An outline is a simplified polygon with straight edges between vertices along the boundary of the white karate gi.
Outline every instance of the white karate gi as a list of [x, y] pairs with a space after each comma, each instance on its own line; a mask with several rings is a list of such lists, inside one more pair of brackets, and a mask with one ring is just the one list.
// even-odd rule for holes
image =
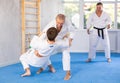
[[[41, 67], [45, 69], [46, 67], [50, 62], [49, 61], [50, 55], [54, 54], [56, 51], [56, 50], [60, 50], [65, 49], [69, 47], [69, 41], [70, 40], [66, 39], [60, 41], [56, 41], [54, 44], [50, 44], [46, 41], [48, 40], [43, 40], [36, 36], [34, 37], [33, 38], [30, 44], [31, 48], [31, 50], [30, 48], [27, 52], [20, 56], [20, 60], [22, 64], [24, 69], [29, 68], [29, 65], [37, 67]], [[37, 50], [40, 55], [44, 57], [39, 57], [34, 54], [34, 51]]]
[[[95, 58], [96, 54], [96, 47], [98, 43], [98, 42], [102, 43], [103, 47], [105, 51], [105, 56], [106, 58], [110, 58], [110, 46], [108, 33], [107, 29], [107, 25], [112, 23], [110, 18], [108, 14], [107, 13], [103, 11], [100, 17], [99, 18], [95, 12], [94, 12], [90, 15], [87, 21], [87, 28], [89, 28], [90, 29], [89, 42], [90, 40], [89, 47], [89, 53], [88, 58], [93, 59], [91, 58]], [[104, 39], [102, 38], [102, 34], [100, 31], [100, 35], [101, 35], [99, 38], [97, 29], [92, 28], [91, 30], [90, 28], [92, 27], [96, 27], [100, 29], [101, 28], [106, 28], [104, 29], [103, 29], [104, 35]]]
[[[59, 32], [57, 38], [56, 36], [56, 40], [58, 40], [58, 41], [63, 39], [64, 36], [68, 33], [69, 33], [69, 38], [72, 38], [72, 40], [75, 34], [75, 27], [73, 27], [72, 23], [66, 19], [65, 22], [62, 27], [61, 31]], [[63, 70], [67, 71], [70, 70], [70, 55], [69, 48], [66, 49], [62, 51], [63, 57], [62, 58], [63, 66]], [[54, 20], [50, 22], [43, 30], [43, 34], [40, 36], [43, 37], [43, 36], [46, 37], [46, 31], [51, 27], [55, 27], [56, 29], [56, 20]], [[52, 61], [48, 61], [50, 62]], [[49, 63], [49, 64], [50, 64], [51, 63]]]

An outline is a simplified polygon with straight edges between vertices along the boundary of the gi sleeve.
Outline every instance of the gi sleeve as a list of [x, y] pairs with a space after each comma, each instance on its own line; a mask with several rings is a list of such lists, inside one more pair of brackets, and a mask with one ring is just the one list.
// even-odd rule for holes
[[57, 49], [58, 50], [63, 50], [68, 48], [69, 46], [69, 39], [67, 38], [62, 39], [64, 40], [60, 40], [56, 41]]
[[56, 20], [54, 20], [52, 21], [46, 25], [42, 31], [42, 33], [40, 37], [43, 39], [46, 39], [47, 37], [46, 33], [47, 31], [50, 27], [54, 27], [54, 21]]
[[34, 36], [31, 41], [30, 43], [30, 47], [36, 49], [38, 47], [38, 43], [39, 37], [38, 36]]
[[72, 22], [67, 20], [67, 24], [69, 33], [69, 37], [72, 39], [73, 39], [75, 34], [77, 30], [73, 25]]
[[106, 13], [106, 26], [110, 24], [111, 25], [112, 25], [112, 21], [109, 15]]
[[86, 23], [86, 28], [89, 29], [91, 28], [93, 19], [92, 20], [93, 14], [90, 14], [90, 15]]

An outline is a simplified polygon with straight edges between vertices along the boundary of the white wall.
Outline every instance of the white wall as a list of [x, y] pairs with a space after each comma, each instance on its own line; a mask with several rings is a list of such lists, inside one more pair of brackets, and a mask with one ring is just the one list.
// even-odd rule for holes
[[[42, 0], [41, 7], [41, 28], [43, 29], [47, 23], [48, 23], [53, 19], [55, 19], [55, 16], [59, 13], [63, 13], [61, 10], [61, 4], [62, 6], [61, 0]], [[77, 31], [76, 35], [73, 41], [72, 47], [70, 49], [71, 52], [88, 52], [89, 50], [89, 37], [86, 32], [86, 30], [81, 30]], [[120, 31], [118, 30], [109, 30], [110, 41], [111, 47], [111, 51], [114, 52], [120, 52], [120, 43], [119, 45], [120, 40], [119, 35], [120, 37]], [[103, 49], [101, 45], [99, 44], [97, 48], [97, 51], [103, 51]]]
[[[20, 0], [0, 0], [0, 67], [3, 66], [18, 62], [19, 55], [21, 54], [21, 15], [20, 10], [21, 12], [20, 5]], [[57, 14], [60, 13], [60, 0], [42, 0], [41, 5], [41, 28], [45, 28], [44, 27], [50, 20], [54, 19]], [[74, 38], [72, 46], [70, 50], [72, 51], [70, 52], [88, 52], [89, 48], [89, 37], [86, 32], [86, 30], [80, 30], [78, 31], [77, 32], [75, 38]], [[120, 31], [116, 30], [111, 30], [109, 31], [111, 47], [112, 51], [120, 53]], [[98, 51], [102, 50], [102, 49], [99, 45], [97, 49]]]
[[48, 23], [55, 18], [58, 13], [60, 13], [61, 9], [61, 5], [59, 4], [61, 4], [61, 0], [41, 0], [41, 30], [45, 27], [47, 23]]
[[[89, 50], [89, 37], [87, 33], [86, 34], [86, 30], [79, 30], [76, 34], [76, 35], [73, 41], [72, 46], [70, 50], [72, 52], [88, 52]], [[120, 34], [120, 30], [109, 30], [110, 44], [111, 52], [120, 52], [120, 36], [119, 38]], [[99, 43], [97, 47], [97, 51], [103, 51], [103, 48], [101, 44]]]
[[118, 31], [117, 34], [117, 52], [120, 53], [120, 31]]
[[86, 30], [80, 30], [78, 31], [77, 31], [73, 41], [72, 43], [72, 47], [70, 49], [71, 52], [88, 52], [89, 48], [89, 37], [87, 33], [86, 34]]
[[[0, 0], [0, 67], [3, 66], [4, 66], [18, 62], [19, 62], [19, 57], [21, 54], [21, 8], [20, 6], [21, 0]], [[51, 20], [57, 15], [59, 11], [59, 7], [61, 3], [61, 1], [59, 0], [41, 0], [41, 26], [42, 28]]]
[[20, 32], [21, 30], [20, 25], [21, 27], [20, 22], [20, 9], [19, 0], [0, 0], [0, 66], [4, 66], [10, 64], [18, 62], [18, 58], [20, 54], [21, 50], [21, 32]]

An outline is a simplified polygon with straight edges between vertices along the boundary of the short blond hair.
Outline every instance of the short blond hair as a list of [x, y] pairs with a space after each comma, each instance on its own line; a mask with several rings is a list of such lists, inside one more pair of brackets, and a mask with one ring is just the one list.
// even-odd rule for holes
[[56, 19], [65, 20], [65, 15], [63, 14], [58, 14], [56, 17]]

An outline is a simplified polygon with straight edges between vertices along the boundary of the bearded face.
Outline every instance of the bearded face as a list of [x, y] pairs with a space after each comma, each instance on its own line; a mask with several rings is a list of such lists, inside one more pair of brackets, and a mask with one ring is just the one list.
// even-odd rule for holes
[[64, 20], [60, 19], [56, 19], [56, 26], [59, 33], [64, 23]]

